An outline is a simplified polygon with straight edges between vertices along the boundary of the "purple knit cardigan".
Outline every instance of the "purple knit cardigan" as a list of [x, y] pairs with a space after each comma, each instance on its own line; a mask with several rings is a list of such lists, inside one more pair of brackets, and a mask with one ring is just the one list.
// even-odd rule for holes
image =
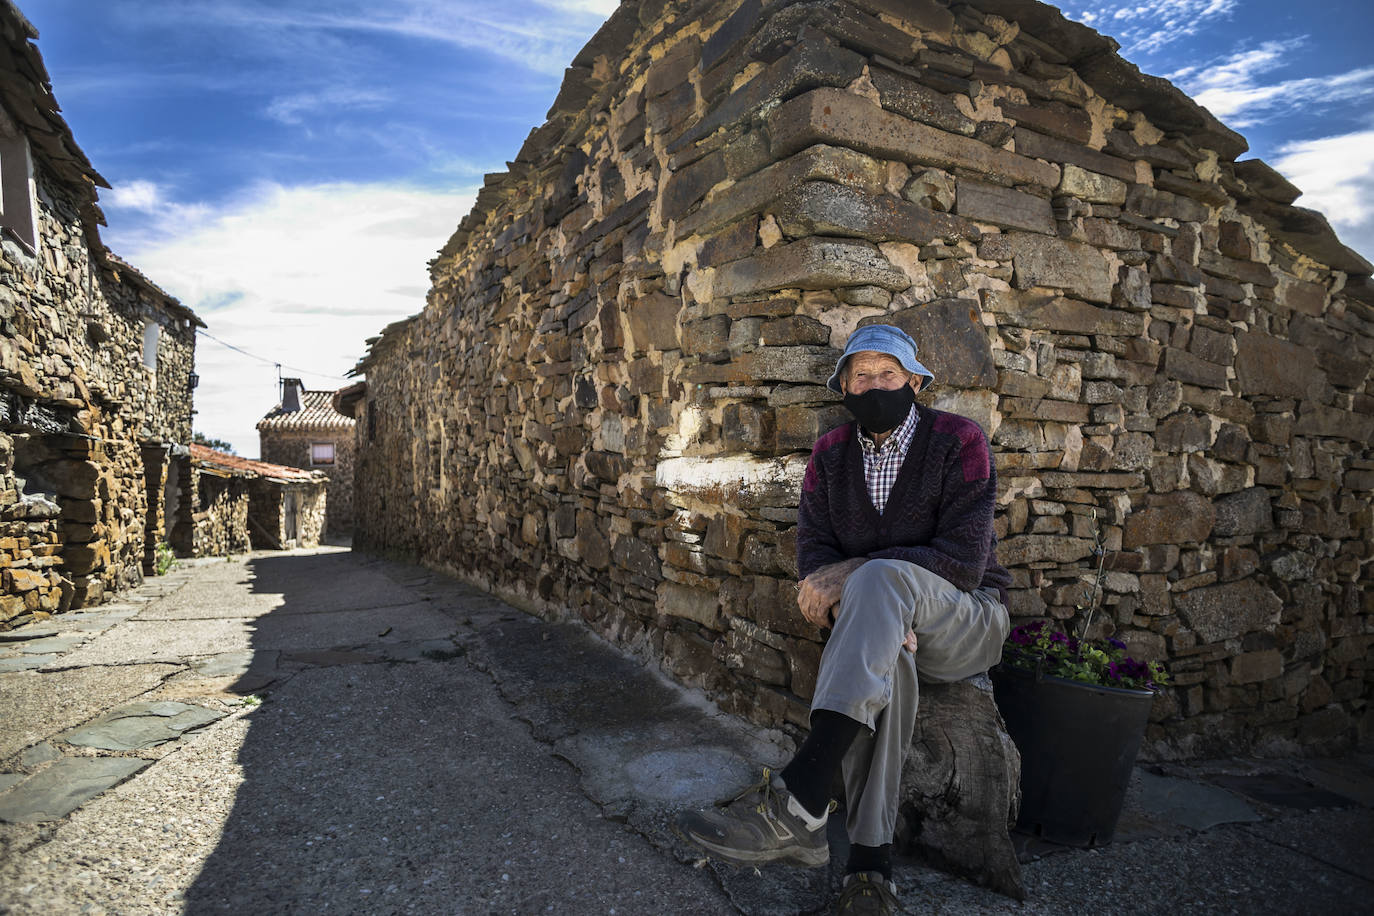
[[815, 443], [802, 486], [797, 543], [798, 572], [801, 579], [822, 566], [855, 557], [907, 560], [932, 571], [966, 592], [983, 587], [995, 587], [1006, 605], [1010, 573], [997, 562], [993, 517], [997, 485], [988, 442], [981, 428], [970, 419], [917, 404], [919, 423], [883, 513], [879, 514], [868, 496], [855, 424], [851, 422], [829, 432]]

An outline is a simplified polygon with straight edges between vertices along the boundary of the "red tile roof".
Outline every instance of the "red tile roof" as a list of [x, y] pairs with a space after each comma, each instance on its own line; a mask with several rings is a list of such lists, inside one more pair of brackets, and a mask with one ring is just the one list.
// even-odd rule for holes
[[301, 410], [285, 412], [279, 404], [255, 425], [259, 431], [351, 431], [355, 425], [355, 420], [336, 411], [332, 403], [333, 391], [303, 390], [301, 394]]
[[285, 466], [249, 459], [215, 450], [193, 442], [190, 447], [192, 458], [210, 467], [232, 472], [248, 473], [267, 478], [288, 482], [326, 481], [326, 476], [320, 472]]

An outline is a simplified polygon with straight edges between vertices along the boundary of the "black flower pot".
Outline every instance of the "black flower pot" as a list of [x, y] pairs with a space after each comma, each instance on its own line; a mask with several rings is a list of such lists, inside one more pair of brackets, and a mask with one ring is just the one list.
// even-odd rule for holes
[[1102, 687], [999, 665], [992, 670], [995, 700], [1021, 756], [1021, 806], [1016, 828], [1055, 843], [1080, 847], [1095, 847], [1111, 843], [1155, 694], [1151, 690]]

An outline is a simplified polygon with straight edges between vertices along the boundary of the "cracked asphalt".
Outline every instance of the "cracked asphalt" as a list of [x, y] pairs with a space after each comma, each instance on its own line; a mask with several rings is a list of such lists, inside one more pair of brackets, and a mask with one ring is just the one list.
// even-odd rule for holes
[[[734, 720], [574, 624], [536, 620], [479, 590], [425, 569], [332, 548], [190, 562], [101, 608], [63, 615], [0, 636], [0, 914], [353, 913], [787, 914], [826, 911], [838, 888], [843, 851], [842, 818], [833, 818], [831, 867], [742, 870], [703, 861], [671, 834], [669, 819], [681, 806], [707, 803], [752, 780], [755, 765], [786, 760], [782, 738]], [[956, 913], [1359, 912], [1374, 893], [1374, 773], [1368, 753], [1334, 761], [1227, 761], [1139, 768], [1116, 844], [1087, 852], [1022, 842], [1028, 900], [1021, 904], [904, 858], [897, 872], [904, 911]]]

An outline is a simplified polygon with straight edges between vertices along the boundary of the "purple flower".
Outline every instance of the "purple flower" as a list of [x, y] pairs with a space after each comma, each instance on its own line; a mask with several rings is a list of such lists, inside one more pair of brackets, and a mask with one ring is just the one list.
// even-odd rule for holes
[[1143, 663], [1130, 658], [1125, 658], [1119, 664], [1118, 670], [1126, 677], [1133, 678], [1147, 677], [1148, 673], [1147, 666]]
[[1039, 619], [1014, 627], [1008, 636], [1004, 648], [1003, 661], [1005, 665], [1023, 670], [1040, 671], [1049, 676], [1062, 677], [1086, 683], [1117, 687], [1157, 689], [1168, 682], [1167, 673], [1161, 663], [1139, 661], [1125, 655], [1126, 644], [1118, 638], [1080, 639], [1056, 628], [1053, 622]]

